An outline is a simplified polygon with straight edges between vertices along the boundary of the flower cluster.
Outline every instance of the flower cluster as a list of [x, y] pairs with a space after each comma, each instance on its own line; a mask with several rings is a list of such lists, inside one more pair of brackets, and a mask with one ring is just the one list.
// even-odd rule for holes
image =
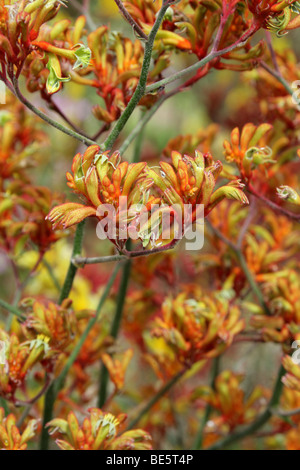
[[[286, 0], [282, 1], [274, 0], [248, 0], [249, 9], [254, 15], [257, 20], [263, 27], [275, 32], [279, 35], [283, 34], [287, 31], [299, 27], [300, 23], [299, 21], [300, 3], [295, 0]], [[297, 16], [293, 17], [293, 14]]]
[[250, 396], [246, 397], [241, 385], [241, 381], [245, 378], [228, 370], [226, 370], [216, 377], [214, 390], [210, 387], [206, 386], [201, 387], [194, 392], [194, 398], [201, 400], [210, 405], [214, 410], [218, 412], [218, 416], [214, 418], [207, 429], [207, 433], [218, 433], [216, 432], [229, 433], [233, 431], [238, 425], [244, 425], [253, 420], [265, 403], [267, 396], [266, 390], [259, 386], [255, 387]]
[[4, 409], [0, 407], [0, 446], [1, 450], [26, 450], [28, 441], [29, 441], [34, 437], [37, 426], [37, 420], [32, 419], [28, 423], [22, 433], [16, 425], [16, 418], [12, 413], [5, 417]]
[[38, 37], [41, 26], [55, 16], [63, 2], [59, 0], [39, 0], [35, 1], [23, 0], [16, 1], [12, 0], [1, 0], [0, 7], [1, 22], [0, 31], [1, 44], [0, 47], [0, 60], [4, 67], [15, 65], [20, 72], [25, 59], [30, 53], [33, 47], [33, 43]]
[[197, 297], [189, 297], [188, 292], [183, 292], [175, 298], [167, 298], [162, 305], [161, 315], [157, 315], [150, 324], [145, 339], [154, 357], [163, 368], [170, 371], [179, 367], [192, 365], [201, 360], [217, 357], [232, 344], [234, 337], [243, 330], [245, 325], [238, 307], [229, 303], [225, 296], [220, 295], [210, 296], [199, 291]]
[[126, 417], [126, 415], [115, 416], [96, 408], [89, 409], [90, 418], [85, 418], [81, 427], [74, 413], [70, 412], [66, 420], [58, 418], [54, 419], [47, 424], [50, 434], [61, 436], [56, 441], [57, 445], [63, 450], [151, 450], [151, 439], [148, 433], [140, 429], [132, 430], [120, 433], [120, 428]]
[[300, 280], [298, 272], [288, 270], [285, 272], [279, 273], [279, 275], [270, 277], [269, 282], [266, 282], [264, 288], [265, 296], [272, 314], [272, 316], [257, 314], [252, 317], [251, 322], [254, 327], [260, 329], [265, 340], [283, 343], [286, 343], [287, 351], [289, 351], [292, 338], [296, 340], [300, 338], [300, 313], [299, 284]]
[[[177, 4], [170, 6], [165, 15], [161, 28], [156, 36], [155, 49], [159, 51], [173, 49], [194, 54], [199, 60], [207, 55], [215, 34], [220, 24], [220, 14], [225, 15], [228, 21], [218, 44], [220, 50], [233, 44], [246, 33], [251, 24], [250, 14], [243, 2], [223, 2], [219, 0], [212, 0], [204, 2], [197, 2], [184, 0]], [[243, 70], [253, 69], [257, 59], [263, 52], [262, 42], [256, 46], [252, 47], [248, 44], [242, 44], [244, 51], [224, 53], [222, 59], [197, 72], [196, 80], [207, 74], [212, 66], [220, 69]], [[137, 0], [126, 0], [124, 3], [131, 14], [145, 32], [149, 32], [155, 20], [156, 15], [160, 7], [160, 2], [141, 2]]]
[[[111, 237], [112, 241], [121, 249], [124, 245], [124, 241], [120, 240], [120, 230], [128, 229], [129, 236], [134, 229], [145, 248], [150, 243], [161, 244], [162, 227], [162, 214], [168, 214], [182, 224], [184, 204], [190, 204], [192, 210], [190, 223], [195, 221], [197, 214], [197, 205], [204, 205], [204, 215], [206, 215], [224, 198], [235, 199], [244, 204], [249, 203], [241, 188], [243, 187], [238, 180], [229, 183], [220, 187], [214, 191], [217, 179], [223, 169], [220, 161], [215, 162], [210, 154], [195, 153], [195, 157], [184, 156], [174, 151], [171, 156], [171, 162], [160, 162], [159, 171], [147, 166], [144, 162], [133, 164], [122, 162], [118, 151], [109, 157], [108, 152], [102, 153], [99, 146], [91, 146], [83, 155], [77, 154], [73, 161], [72, 170], [73, 174], [67, 173], [68, 184], [75, 192], [85, 197], [87, 204], [67, 203], [54, 208], [48, 216], [48, 220], [52, 221], [55, 227], [61, 226], [67, 228], [82, 221], [87, 217], [96, 216], [101, 221], [104, 217], [103, 211], [108, 204], [112, 205], [116, 212], [117, 220], [117, 236], [116, 241]], [[151, 217], [141, 217], [150, 212], [153, 207], [159, 206], [152, 212]], [[153, 234], [153, 219], [158, 230]], [[127, 207], [123, 208], [122, 199], [126, 199]], [[180, 209], [181, 215], [177, 212], [176, 208]]]

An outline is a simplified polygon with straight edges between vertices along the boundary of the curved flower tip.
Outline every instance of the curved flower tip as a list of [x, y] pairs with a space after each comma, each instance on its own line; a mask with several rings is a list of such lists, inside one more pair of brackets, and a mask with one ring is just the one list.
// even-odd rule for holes
[[48, 220], [53, 223], [54, 228], [61, 227], [65, 229], [71, 226], [79, 223], [86, 218], [91, 216], [96, 215], [96, 208], [76, 203], [66, 203], [52, 209], [46, 218]]

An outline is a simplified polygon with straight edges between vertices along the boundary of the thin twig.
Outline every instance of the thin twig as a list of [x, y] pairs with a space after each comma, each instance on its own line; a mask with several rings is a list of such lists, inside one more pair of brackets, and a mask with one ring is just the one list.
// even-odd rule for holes
[[113, 262], [126, 261], [126, 260], [140, 257], [149, 256], [159, 253], [166, 252], [174, 249], [177, 245], [179, 240], [175, 239], [169, 244], [165, 246], [161, 247], [156, 247], [152, 249], [143, 251], [132, 251], [124, 250], [123, 254], [119, 254], [107, 256], [97, 257], [89, 257], [91, 258], [86, 257], [76, 256], [72, 258], [72, 264], [78, 268], [82, 268], [86, 265], [107, 263], [108, 262]]
[[93, 20], [88, 9], [86, 5], [82, 5], [76, 0], [70, 0], [70, 4], [81, 13], [85, 15], [87, 23], [91, 31], [92, 30], [93, 31], [97, 29], [97, 26]]
[[[89, 136], [88, 136], [78, 128], [76, 124], [72, 122], [55, 102], [54, 102], [52, 97], [50, 97], [49, 102], [50, 106], [50, 110], [51, 108], [76, 132], [81, 135], [89, 139]], [[92, 138], [91, 140], [96, 140]]]
[[297, 214], [290, 211], [282, 207], [270, 200], [268, 198], [261, 194], [257, 192], [253, 186], [249, 184], [246, 189], [253, 195], [261, 201], [277, 212], [278, 212], [293, 220], [300, 221], [300, 214]]
[[172, 388], [179, 380], [184, 374], [186, 372], [186, 368], [182, 370], [167, 382], [149, 401], [142, 409], [136, 417], [136, 418], [132, 419], [127, 428], [128, 430], [132, 429], [153, 406]]
[[[110, 335], [115, 341], [118, 335], [122, 317], [130, 276], [131, 265], [131, 261], [127, 260], [122, 269], [122, 275], [120, 284], [118, 294], [116, 309], [110, 332]], [[105, 404], [107, 400], [107, 388], [109, 376], [109, 372], [103, 363], [100, 372], [100, 377], [98, 402], [98, 406], [101, 410]]]
[[114, 0], [120, 11], [122, 15], [131, 26], [136, 34], [139, 36], [137, 37], [144, 39], [146, 42], [148, 39], [148, 37], [142, 29], [130, 14], [127, 10], [123, 4], [122, 0]]
[[6, 310], [19, 318], [23, 321], [25, 318], [24, 314], [18, 309], [14, 306], [9, 304], [3, 300], [1, 298], [0, 300], [0, 306]]
[[146, 43], [143, 62], [139, 81], [134, 93], [126, 108], [102, 146], [103, 150], [110, 150], [129, 119], [134, 110], [145, 93], [149, 70], [151, 62], [153, 48], [156, 35], [163, 20], [166, 10], [171, 2], [164, 0], [161, 8], [157, 16], [154, 24], [151, 30]]
[[[210, 416], [213, 409], [213, 407], [209, 404], [208, 403], [205, 409], [203, 418], [197, 435], [195, 441], [194, 446], [194, 450], [198, 450], [202, 448], [203, 442], [203, 436], [206, 424], [208, 421]], [[210, 384], [212, 389], [215, 389], [215, 384], [216, 378], [219, 372], [220, 366], [220, 357], [218, 357], [213, 360], [212, 366], [211, 377], [211, 382]]]
[[43, 120], [49, 124], [53, 127], [68, 135], [69, 136], [74, 138], [88, 146], [96, 144], [94, 141], [72, 130], [67, 128], [61, 124], [51, 118], [37, 108], [30, 102], [29, 102], [21, 92], [19, 86], [17, 78], [14, 75], [12, 78], [14, 89], [15, 94], [18, 98], [26, 107]]
[[261, 306], [264, 310], [267, 315], [271, 317], [271, 313], [269, 308], [265, 302], [263, 295], [251, 272], [249, 268], [246, 260], [241, 250], [232, 242], [228, 239], [215, 227], [208, 220], [206, 222], [215, 235], [220, 239], [232, 249], [236, 255], [242, 270], [244, 273], [248, 281], [253, 292], [257, 298]]
[[254, 22], [247, 32], [237, 41], [233, 44], [221, 50], [217, 51], [212, 51], [205, 57], [199, 61], [192, 65], [178, 72], [151, 85], [147, 86], [145, 91], [147, 95], [147, 93], [151, 93], [158, 89], [162, 88], [176, 80], [180, 79], [191, 73], [196, 71], [213, 60], [235, 49], [243, 46], [248, 40], [259, 28], [257, 24]]
[[263, 61], [260, 61], [260, 66], [264, 69], [271, 75], [279, 81], [290, 95], [294, 98], [295, 101], [297, 101], [296, 105], [300, 106], [300, 101], [297, 97], [295, 93], [295, 91], [291, 86], [284, 78], [281, 74], [282, 73], [278, 72], [270, 67]]
[[280, 72], [277, 60], [275, 51], [273, 47], [271, 34], [270, 31], [266, 30], [265, 33], [266, 38], [266, 42], [268, 46], [271, 56], [273, 64], [277, 73], [280, 74]]

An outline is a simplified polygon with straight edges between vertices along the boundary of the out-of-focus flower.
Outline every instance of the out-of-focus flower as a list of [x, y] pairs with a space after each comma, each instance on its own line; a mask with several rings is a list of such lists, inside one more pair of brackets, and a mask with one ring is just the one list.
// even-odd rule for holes
[[54, 243], [66, 235], [61, 231], [57, 230], [53, 230], [51, 223], [46, 220], [46, 216], [53, 205], [57, 202], [62, 200], [61, 196], [52, 193], [48, 188], [35, 186], [28, 184], [24, 184], [20, 181], [13, 181], [6, 187], [6, 191], [0, 195], [0, 211], [1, 215], [0, 230], [0, 240], [1, 246], [12, 254], [18, 255], [30, 241], [36, 245], [41, 255]]
[[300, 450], [300, 426], [299, 424], [296, 428], [289, 430], [286, 434], [286, 449], [289, 450]]
[[211, 153], [211, 146], [217, 134], [218, 130], [218, 126], [215, 124], [210, 124], [207, 128], [201, 129], [195, 134], [181, 135], [174, 138], [169, 141], [167, 145], [162, 152], [165, 157], [171, 160], [171, 155], [174, 150], [184, 155], [190, 155], [195, 153], [195, 150], [198, 150], [204, 154]]
[[60, 352], [64, 351], [74, 339], [77, 329], [77, 321], [75, 313], [71, 308], [71, 300], [65, 300], [61, 306], [57, 305], [52, 302], [44, 303], [29, 299], [26, 300], [23, 300], [22, 305], [26, 312], [26, 319], [22, 324], [22, 328], [26, 336], [31, 339], [41, 334], [49, 338], [49, 347]]
[[88, 85], [95, 86], [95, 81], [85, 78], [91, 63], [91, 52], [89, 48], [82, 43], [82, 41], [86, 33], [85, 26], [86, 20], [84, 16], [79, 16], [72, 25], [70, 19], [62, 19], [53, 24], [51, 27], [45, 26], [41, 28], [37, 40], [33, 42], [33, 47], [31, 52], [26, 59], [22, 68], [22, 75], [26, 77], [26, 81], [27, 89], [31, 92], [40, 91], [43, 99], [51, 103], [50, 95], [59, 91], [62, 87], [63, 83], [71, 80], [73, 73], [75, 76], [74, 81], [83, 74], [82, 80]]
[[243, 128], [241, 133], [238, 127], [234, 129], [231, 134], [231, 141], [224, 140], [225, 156], [226, 160], [230, 162], [235, 162], [240, 172], [242, 179], [247, 181], [252, 178], [253, 170], [259, 166], [275, 162], [272, 158], [272, 150], [268, 146], [272, 125], [268, 124], [261, 124], [258, 128], [254, 124], [248, 123]]
[[[80, 393], [83, 393], [92, 382], [89, 367], [99, 362], [103, 355], [113, 343], [113, 339], [109, 334], [109, 324], [105, 321], [100, 322], [95, 325], [89, 333], [75, 361], [71, 370], [72, 378], [72, 382], [76, 386]], [[83, 317], [78, 323], [78, 333], [74, 340], [76, 343], [87, 326], [88, 318]]]
[[49, 422], [47, 426], [51, 435], [55, 434], [60, 436], [64, 439], [56, 439], [57, 445], [63, 450], [151, 450], [151, 438], [149, 434], [141, 429], [131, 430], [120, 434], [120, 428], [127, 416], [123, 414], [116, 417], [110, 413], [106, 413], [99, 409], [95, 408], [89, 409], [90, 417], [85, 418], [81, 427], [73, 412], [70, 412], [66, 420], [58, 418]]
[[[220, 24], [221, 15], [225, 13], [228, 20], [220, 40], [219, 48], [223, 49], [233, 44], [239, 40], [252, 24], [251, 15], [244, 2], [233, 1], [225, 2], [218, 0], [210, 0], [203, 2], [188, 1], [184, 0], [176, 4], [172, 4], [166, 12], [161, 27], [158, 32], [154, 44], [154, 50], [160, 52], [168, 50], [182, 51], [195, 54], [199, 60], [206, 56], [217, 32]], [[242, 45], [239, 51], [229, 52], [213, 63], [206, 65], [191, 79], [192, 83], [207, 74], [212, 66], [221, 69], [248, 70], [253, 68], [257, 59], [263, 52], [263, 46], [261, 42], [252, 48], [249, 43]], [[153, 26], [157, 14], [162, 4], [158, 1], [153, 3], [149, 0], [142, 3], [138, 0], [127, 0], [123, 3], [134, 18], [144, 31], [148, 34]]]
[[42, 360], [48, 359], [51, 364], [51, 357], [53, 354], [48, 345], [50, 339], [42, 335], [38, 335], [34, 340], [21, 343], [15, 333], [9, 334], [0, 328], [0, 338], [6, 345], [6, 353], [7, 361], [5, 365], [0, 364], [0, 395], [6, 399], [14, 402], [18, 401], [15, 395], [17, 390], [21, 390], [24, 386], [27, 373], [33, 366]]
[[5, 413], [3, 408], [0, 408], [0, 446], [1, 450], [27, 450], [27, 442], [34, 437], [37, 426], [38, 421], [34, 419], [30, 420], [22, 433], [16, 425], [17, 418], [13, 414], [9, 414], [6, 418]]
[[254, 420], [257, 415], [264, 406], [267, 398], [267, 392], [260, 386], [255, 387], [251, 394], [246, 398], [245, 393], [240, 385], [243, 379], [243, 375], [238, 375], [228, 370], [221, 373], [216, 379], [215, 384], [215, 389], [205, 386], [196, 389], [193, 395], [194, 398], [203, 400], [220, 413], [220, 416], [211, 418], [210, 425], [207, 429], [207, 432], [232, 432], [236, 426], [246, 424]]
[[[255, 103], [256, 113], [258, 104], [261, 115], [260, 120], [263, 122], [269, 122], [273, 124], [276, 130], [277, 123], [280, 122], [283, 127], [284, 131], [278, 133], [278, 139], [272, 146], [274, 155], [281, 154], [284, 150], [298, 145], [298, 140], [294, 133], [294, 129], [298, 128], [299, 122], [299, 112], [296, 99], [292, 99], [290, 94], [280, 81], [279, 81], [264, 68], [259, 66], [257, 68], [244, 74], [243, 79], [245, 82], [255, 88], [258, 102]], [[281, 75], [287, 82], [296, 84], [300, 77], [298, 60], [293, 50], [287, 47], [280, 48], [275, 46], [274, 52], [278, 69]], [[271, 55], [266, 52], [264, 60], [271, 68], [273, 63]], [[271, 167], [277, 173], [280, 165], [283, 166], [279, 158], [277, 164]], [[295, 88], [295, 97], [300, 96]]]
[[[95, 86], [100, 97], [104, 100], [105, 106], [101, 105], [96, 105], [93, 110], [95, 117], [109, 124], [116, 120], [126, 107], [138, 83], [144, 54], [141, 42], [137, 40], [133, 42], [128, 38], [124, 37], [120, 33], [110, 32], [106, 26], [102, 26], [88, 36], [88, 43], [92, 53], [92, 65], [90, 70], [95, 76]], [[158, 78], [163, 70], [169, 65], [169, 54], [165, 51], [153, 57], [154, 61], [154, 65], [148, 77], [148, 84], [150, 84]], [[156, 101], [156, 97], [152, 95], [147, 95], [141, 99], [140, 104], [146, 106], [150, 106]], [[84, 78], [77, 77], [73, 72], [71, 74], [73, 80], [84, 84]]]
[[113, 358], [109, 355], [105, 353], [101, 356], [103, 362], [109, 373], [110, 378], [112, 382], [115, 386], [115, 390], [117, 391], [121, 390], [124, 386], [125, 376], [126, 371], [131, 360], [133, 356], [133, 349], [128, 349], [120, 355], [120, 359], [116, 358]]
[[269, 316], [265, 315], [260, 312], [256, 315], [252, 316], [251, 321], [252, 326], [261, 330], [263, 337], [266, 341], [270, 341], [282, 343], [286, 343], [287, 353], [290, 349], [290, 341], [300, 339], [300, 309], [299, 284], [300, 280], [297, 272], [292, 270], [285, 270], [277, 276], [269, 276], [268, 280], [263, 287], [265, 299], [273, 315]]
[[[168, 297], [162, 305], [161, 316], [156, 316], [149, 326], [145, 339], [151, 353], [159, 362], [161, 367], [170, 369], [184, 366], [189, 367], [200, 360], [216, 357], [230, 346], [235, 336], [243, 330], [245, 321], [240, 318], [240, 309], [235, 305], [231, 305], [228, 300], [217, 295], [211, 297], [201, 292], [200, 299], [189, 298], [187, 293], [183, 292], [174, 299]], [[160, 339], [160, 350], [156, 349], [156, 339]]]
[[5, 105], [0, 105], [0, 185], [2, 192], [5, 180], [19, 177], [23, 181], [27, 181], [28, 177], [25, 172], [26, 168], [33, 167], [48, 143], [48, 139], [46, 135], [40, 128], [37, 119], [28, 113], [20, 102], [9, 92], [6, 95], [6, 101]]

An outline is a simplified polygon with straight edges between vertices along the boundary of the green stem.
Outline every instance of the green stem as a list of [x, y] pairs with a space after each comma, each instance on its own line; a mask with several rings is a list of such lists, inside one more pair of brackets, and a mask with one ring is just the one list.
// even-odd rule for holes
[[183, 369], [177, 374], [158, 391], [142, 409], [135, 419], [133, 419], [129, 424], [127, 429], [129, 430], [133, 428], [150, 409], [169, 391], [178, 381], [183, 375], [186, 371], [186, 369]]
[[159, 108], [164, 102], [167, 98], [169, 96], [165, 95], [153, 105], [150, 109], [142, 118], [133, 130], [125, 140], [119, 149], [121, 155], [125, 154], [124, 153], [132, 142], [137, 136], [141, 134], [141, 132], [146, 125]]
[[47, 428], [46, 430], [46, 425], [52, 418], [53, 414], [53, 410], [56, 396], [55, 397], [54, 386], [54, 382], [53, 382], [48, 389], [44, 399], [44, 407], [43, 416], [42, 429], [40, 443], [40, 450], [48, 450], [49, 444], [49, 434]]
[[45, 396], [44, 412], [42, 430], [40, 445], [40, 450], [47, 450], [49, 445], [49, 435], [45, 425], [52, 419], [54, 403], [58, 393], [63, 386], [68, 373], [75, 361], [80, 351], [83, 344], [92, 328], [99, 319], [100, 314], [105, 301], [110, 291], [119, 269], [119, 265], [117, 265], [114, 270], [112, 275], [108, 282], [102, 295], [95, 313], [94, 317], [90, 319], [87, 326], [69, 357], [64, 368], [58, 377], [53, 382], [49, 388]]
[[88, 335], [95, 324], [99, 321], [99, 317], [103, 306], [110, 292], [112, 286], [115, 280], [121, 265], [117, 264], [109, 280], [101, 297], [94, 316], [90, 319], [84, 331], [80, 337], [80, 339], [72, 351], [68, 359], [64, 368], [58, 377], [55, 381], [55, 392], [56, 395], [63, 386], [68, 373], [75, 361]]
[[296, 94], [294, 89], [290, 86], [289, 82], [286, 81], [279, 71], [277, 71], [269, 67], [266, 63], [262, 61], [260, 64], [262, 68], [263, 68], [271, 75], [280, 82], [289, 94], [294, 98], [297, 103], [294, 103], [299, 105], [300, 103], [299, 99], [296, 98]]
[[[205, 426], [210, 416], [213, 409], [211, 405], [209, 404], [208, 403], [205, 409], [204, 414], [199, 431], [196, 437], [194, 445], [194, 450], [198, 450], [202, 448], [203, 442], [203, 437]], [[215, 381], [218, 374], [219, 373], [220, 357], [218, 357], [213, 360], [213, 362], [211, 374], [211, 388], [215, 390]]]
[[265, 303], [263, 295], [250, 270], [248, 266], [247, 262], [243, 254], [240, 250], [236, 250], [236, 254], [238, 258], [241, 267], [247, 279], [254, 294], [257, 298], [261, 306], [264, 310], [269, 317], [271, 314], [270, 310], [266, 303]]
[[138, 36], [146, 41], [148, 40], [148, 36], [146, 35], [142, 29], [126, 9], [124, 5], [122, 0], [114, 0], [117, 5], [122, 15], [130, 25]]
[[146, 87], [145, 93], [149, 93], [153, 92], [161, 88], [163, 88], [167, 85], [177, 80], [182, 78], [191, 73], [195, 72], [199, 69], [206, 65], [213, 60], [243, 45], [258, 29], [258, 25], [254, 23], [245, 34], [237, 41], [233, 44], [221, 50], [217, 51], [212, 51], [205, 57], [199, 61], [183, 70], [177, 72], [172, 75]]
[[6, 310], [12, 314], [16, 316], [22, 320], [24, 320], [24, 314], [14, 306], [9, 304], [3, 300], [1, 298], [0, 301], [0, 306], [4, 308]]
[[[130, 277], [131, 265], [131, 260], [127, 259], [123, 267], [122, 275], [117, 303], [115, 315], [112, 325], [110, 335], [115, 339], [117, 338], [121, 322], [128, 285]], [[100, 370], [99, 387], [98, 407], [101, 408], [103, 407], [107, 399], [107, 387], [109, 379], [109, 374], [107, 369], [103, 363]], [[141, 151], [141, 147], [143, 134], [141, 129], [138, 135], [138, 139], [136, 141], [133, 158], [133, 163], [137, 163], [140, 159]], [[116, 257], [124, 258], [124, 255], [116, 255]], [[130, 249], [130, 240], [128, 243]]]
[[143, 96], [145, 92], [149, 69], [150, 68], [152, 53], [155, 38], [160, 26], [162, 22], [166, 11], [169, 5], [169, 2], [164, 2], [162, 7], [157, 15], [156, 20], [146, 42], [145, 47], [144, 57], [142, 66], [140, 78], [136, 89], [131, 99], [126, 108], [109, 135], [106, 140], [102, 145], [103, 150], [110, 150], [136, 107]]
[[262, 293], [251, 272], [247, 264], [247, 262], [241, 250], [232, 242], [228, 239], [215, 227], [207, 220], [207, 223], [216, 236], [226, 244], [233, 250], [237, 257], [240, 265], [248, 281], [253, 292], [257, 298], [261, 306], [264, 310], [267, 315], [271, 315], [269, 308], [265, 302]]
[[[123, 267], [122, 276], [120, 284], [116, 310], [113, 322], [111, 328], [110, 334], [113, 339], [117, 338], [119, 332], [125, 301], [129, 280], [130, 279], [131, 261], [127, 260]], [[98, 407], [102, 408], [106, 401], [107, 397], [107, 388], [109, 377], [108, 372], [106, 368], [103, 363], [101, 368], [100, 375], [100, 384], [98, 402]]]
[[[78, 267], [71, 262], [70, 263], [68, 270], [61, 292], [59, 300], [59, 305], [68, 297], [73, 285], [73, 283]], [[81, 254], [83, 240], [84, 230], [85, 221], [83, 221], [77, 225], [74, 241], [72, 256], [72, 259], [77, 256]]]
[[[47, 430], [45, 426], [52, 418], [53, 411], [56, 395], [54, 388], [54, 381], [48, 389], [45, 395], [43, 420], [41, 437], [40, 442], [40, 446], [41, 450], [47, 450], [49, 443], [49, 435]], [[68, 297], [71, 290], [76, 273], [78, 268], [71, 261], [68, 270], [63, 287], [62, 288], [59, 300], [59, 305]], [[77, 225], [73, 246], [72, 257], [77, 256], [81, 254], [84, 230], [84, 226], [85, 222], [83, 221]]]
[[14, 75], [12, 78], [15, 93], [18, 98], [26, 107], [43, 120], [55, 128], [71, 137], [72, 137], [83, 143], [87, 146], [93, 145], [97, 144], [97, 143], [83, 135], [76, 132], [64, 126], [51, 118], [37, 108], [29, 101], [26, 98], [21, 92], [19, 87], [18, 80]]
[[4, 410], [6, 417], [9, 413], [10, 415], [10, 411], [7, 401], [2, 397], [0, 397], [0, 408], [1, 406]]
[[278, 404], [281, 395], [283, 384], [281, 379], [285, 373], [283, 366], [281, 366], [279, 370], [277, 378], [275, 384], [272, 396], [268, 405], [264, 413], [263, 413], [252, 423], [241, 430], [234, 433], [218, 441], [208, 448], [206, 450], [219, 450], [232, 444], [244, 438], [253, 434], [269, 421], [272, 415], [272, 408]]
[[48, 262], [47, 260], [43, 259], [43, 261], [42, 262], [45, 267], [46, 268], [50, 278], [52, 279], [53, 284], [58, 291], [59, 292], [61, 292], [61, 287], [57, 278], [51, 266]]

